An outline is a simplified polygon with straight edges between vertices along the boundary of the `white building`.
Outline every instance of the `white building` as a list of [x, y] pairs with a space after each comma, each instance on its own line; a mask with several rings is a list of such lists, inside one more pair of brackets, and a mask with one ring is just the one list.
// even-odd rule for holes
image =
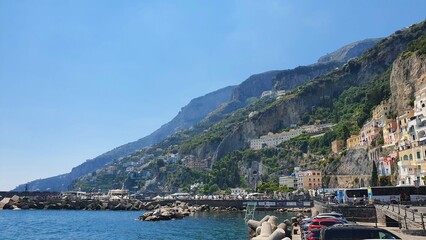
[[254, 139], [250, 140], [250, 148], [255, 150], [259, 150], [266, 147], [267, 148], [274, 147], [285, 141], [287, 141], [292, 138], [299, 136], [303, 132], [299, 129], [295, 129], [297, 130], [291, 130], [287, 132], [277, 133], [279, 134], [268, 133], [268, 135], [261, 136], [259, 139]]
[[246, 189], [240, 188], [233, 188], [229, 189], [231, 190], [231, 195], [242, 196], [247, 194], [245, 190]]
[[398, 145], [399, 149], [398, 155], [399, 157], [398, 167], [399, 171], [399, 185], [414, 185], [416, 181], [421, 185], [425, 185], [423, 179], [426, 175], [426, 96], [426, 87], [415, 93], [414, 109], [401, 116], [398, 117], [399, 139]]
[[296, 189], [297, 187], [296, 177], [294, 176], [282, 176], [280, 177], [279, 178], [279, 185], [282, 186], [286, 186], [288, 188], [292, 188]]

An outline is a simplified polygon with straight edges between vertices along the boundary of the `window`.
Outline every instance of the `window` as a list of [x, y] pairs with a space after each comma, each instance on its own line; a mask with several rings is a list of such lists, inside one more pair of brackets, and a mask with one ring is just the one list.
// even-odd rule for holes
[[403, 160], [408, 160], [408, 156], [406, 155], [405, 154], [403, 158], [405, 159]]
[[409, 156], [410, 160], [413, 160], [413, 155], [411, 153]]

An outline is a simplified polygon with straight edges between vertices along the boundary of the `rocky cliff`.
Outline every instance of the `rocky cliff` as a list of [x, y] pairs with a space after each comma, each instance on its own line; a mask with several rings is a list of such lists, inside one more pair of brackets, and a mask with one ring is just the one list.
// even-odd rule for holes
[[372, 162], [369, 160], [367, 148], [358, 147], [360, 148], [355, 148], [347, 150], [344, 156], [337, 160], [332, 162], [325, 168], [325, 172], [329, 175], [371, 175], [372, 167]]
[[355, 42], [347, 45], [333, 52], [321, 57], [318, 59], [318, 63], [323, 63], [335, 61], [336, 62], [346, 62], [352, 58], [354, 58], [358, 57], [367, 50], [371, 48], [381, 40], [381, 38], [377, 38], [375, 39], [367, 39]]
[[349, 60], [349, 59], [358, 57], [371, 48], [381, 39], [367, 39], [348, 44], [331, 53], [319, 58], [318, 63], [306, 66], [299, 66], [294, 69], [274, 71], [270, 71], [250, 76], [250, 77], [235, 88], [232, 94], [232, 100], [236, 101], [243, 102], [252, 97], [259, 97], [264, 91], [271, 90], [290, 90], [307, 82], [318, 76], [326, 73], [337, 67], [341, 66]]
[[272, 81], [279, 71], [269, 71], [264, 73], [256, 74], [251, 76], [236, 87], [233, 92], [231, 99], [235, 101], [245, 102], [249, 98], [253, 97], [257, 97], [261, 95], [263, 91], [272, 90]]
[[254, 117], [248, 118], [237, 126], [223, 140], [214, 154], [215, 159], [219, 159], [231, 151], [236, 149], [240, 149], [246, 146], [248, 140], [254, 136], [264, 135], [270, 132], [276, 132], [281, 129], [289, 127], [293, 124], [299, 124], [303, 123], [305, 114], [310, 114], [325, 96], [332, 98], [339, 95], [346, 89], [352, 86], [361, 86], [370, 81], [374, 81], [379, 76], [386, 72], [397, 58], [406, 48], [410, 42], [426, 34], [426, 22], [422, 22], [402, 31], [398, 31], [387, 38], [382, 40], [374, 47], [363, 54], [362, 57], [350, 61], [341, 68], [333, 70], [329, 73], [315, 79], [270, 106], [262, 111]]
[[[231, 101], [224, 104], [210, 114], [201, 122], [205, 127], [204, 132], [209, 127], [227, 117], [230, 118], [237, 115], [236, 110], [243, 109], [251, 104], [258, 100], [247, 101], [255, 97], [259, 97], [264, 91], [271, 90], [277, 91], [281, 90], [290, 91], [295, 89], [316, 78], [332, 71], [337, 70], [344, 65], [349, 56], [359, 56], [365, 51], [369, 49], [367, 46], [373, 47], [379, 39], [368, 39], [347, 45], [332, 53], [333, 57], [328, 61], [322, 60], [318, 63], [306, 66], [300, 66], [293, 69], [267, 72], [253, 75], [244, 81], [235, 88], [232, 94]], [[237, 135], [232, 135], [224, 136], [225, 140], [221, 142], [216, 137], [216, 141], [208, 141], [201, 145], [195, 146], [191, 154], [197, 155], [200, 159], [205, 158], [210, 158], [217, 159], [225, 155], [234, 149], [244, 148], [247, 144], [246, 140], [249, 138], [255, 138], [262, 134], [284, 128], [297, 121], [293, 121], [294, 119], [299, 118], [307, 113], [302, 113], [300, 117], [290, 106], [287, 113], [279, 117], [283, 119], [283, 122], [288, 122], [287, 116], [294, 122], [286, 124], [278, 124], [272, 128], [268, 127], [264, 129], [255, 131], [254, 125], [258, 123], [243, 123], [239, 126], [229, 127], [234, 123], [240, 120], [231, 120], [224, 124], [228, 126], [228, 131], [236, 131], [236, 129], [241, 129]], [[227, 142], [233, 142], [228, 146]], [[258, 105], [264, 106], [263, 103]]]
[[273, 81], [273, 90], [283, 90], [288, 91], [302, 85], [318, 76], [322, 75], [329, 72], [334, 69], [342, 66], [345, 62], [330, 61], [332, 62], [326, 62], [314, 64], [307, 66], [301, 66], [291, 70], [280, 71], [275, 77]]
[[400, 116], [405, 110], [410, 109], [414, 99], [414, 93], [419, 90], [426, 86], [426, 61], [424, 56], [419, 56], [421, 55], [416, 52], [408, 56], [399, 56], [393, 64], [390, 81], [391, 89], [391, 100], [392, 104], [395, 108], [395, 113]]

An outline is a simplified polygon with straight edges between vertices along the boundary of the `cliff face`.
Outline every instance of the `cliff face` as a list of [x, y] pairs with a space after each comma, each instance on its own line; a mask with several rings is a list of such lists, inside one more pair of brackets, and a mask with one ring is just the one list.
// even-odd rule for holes
[[371, 175], [372, 167], [372, 162], [369, 160], [367, 148], [354, 148], [348, 150], [345, 155], [339, 160], [333, 162], [326, 167], [325, 171], [329, 176], [334, 174], [339, 175]]
[[269, 71], [264, 73], [256, 74], [251, 76], [236, 87], [233, 92], [231, 99], [235, 101], [245, 102], [249, 98], [253, 97], [257, 97], [261, 95], [263, 91], [272, 90], [272, 81], [273, 79], [279, 71]]
[[348, 44], [331, 53], [319, 58], [318, 63], [306, 66], [299, 66], [294, 69], [275, 71], [270, 71], [250, 76], [250, 77], [235, 88], [232, 94], [232, 100], [235, 101], [243, 102], [249, 98], [260, 96], [264, 91], [271, 90], [290, 90], [305, 83], [314, 78], [328, 72], [337, 67], [341, 66], [349, 60], [349, 59], [359, 57], [366, 51], [373, 47], [380, 39], [367, 39]]
[[390, 81], [391, 89], [391, 101], [393, 106], [395, 106], [395, 113], [400, 115], [406, 110], [410, 108], [410, 104], [414, 99], [414, 93], [422, 88], [426, 86], [426, 61], [424, 56], [420, 56], [418, 53], [414, 53], [407, 57], [400, 56], [393, 64]]
[[274, 79], [273, 86], [274, 90], [287, 90], [285, 91], [291, 90], [297, 87], [302, 85], [318, 76], [322, 75], [338, 67], [342, 66], [344, 62], [330, 61], [332, 62], [327, 62], [309, 65], [310, 66], [301, 66], [291, 70], [287, 70], [279, 72]]

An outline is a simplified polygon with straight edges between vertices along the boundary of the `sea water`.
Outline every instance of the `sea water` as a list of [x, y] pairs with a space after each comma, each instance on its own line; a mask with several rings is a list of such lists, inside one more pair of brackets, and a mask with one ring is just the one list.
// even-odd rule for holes
[[[24, 210], [18, 211], [8, 210], [0, 211], [0, 239], [74, 239], [183, 239], [248, 239], [248, 233], [247, 226], [244, 221], [244, 212], [202, 212], [177, 220], [154, 222], [148, 222], [138, 221], [137, 218], [145, 212], [141, 211], [83, 211], [61, 210]], [[255, 218], [259, 219], [268, 214], [277, 216], [281, 221], [295, 215], [288, 215], [275, 212], [256, 212]]]

